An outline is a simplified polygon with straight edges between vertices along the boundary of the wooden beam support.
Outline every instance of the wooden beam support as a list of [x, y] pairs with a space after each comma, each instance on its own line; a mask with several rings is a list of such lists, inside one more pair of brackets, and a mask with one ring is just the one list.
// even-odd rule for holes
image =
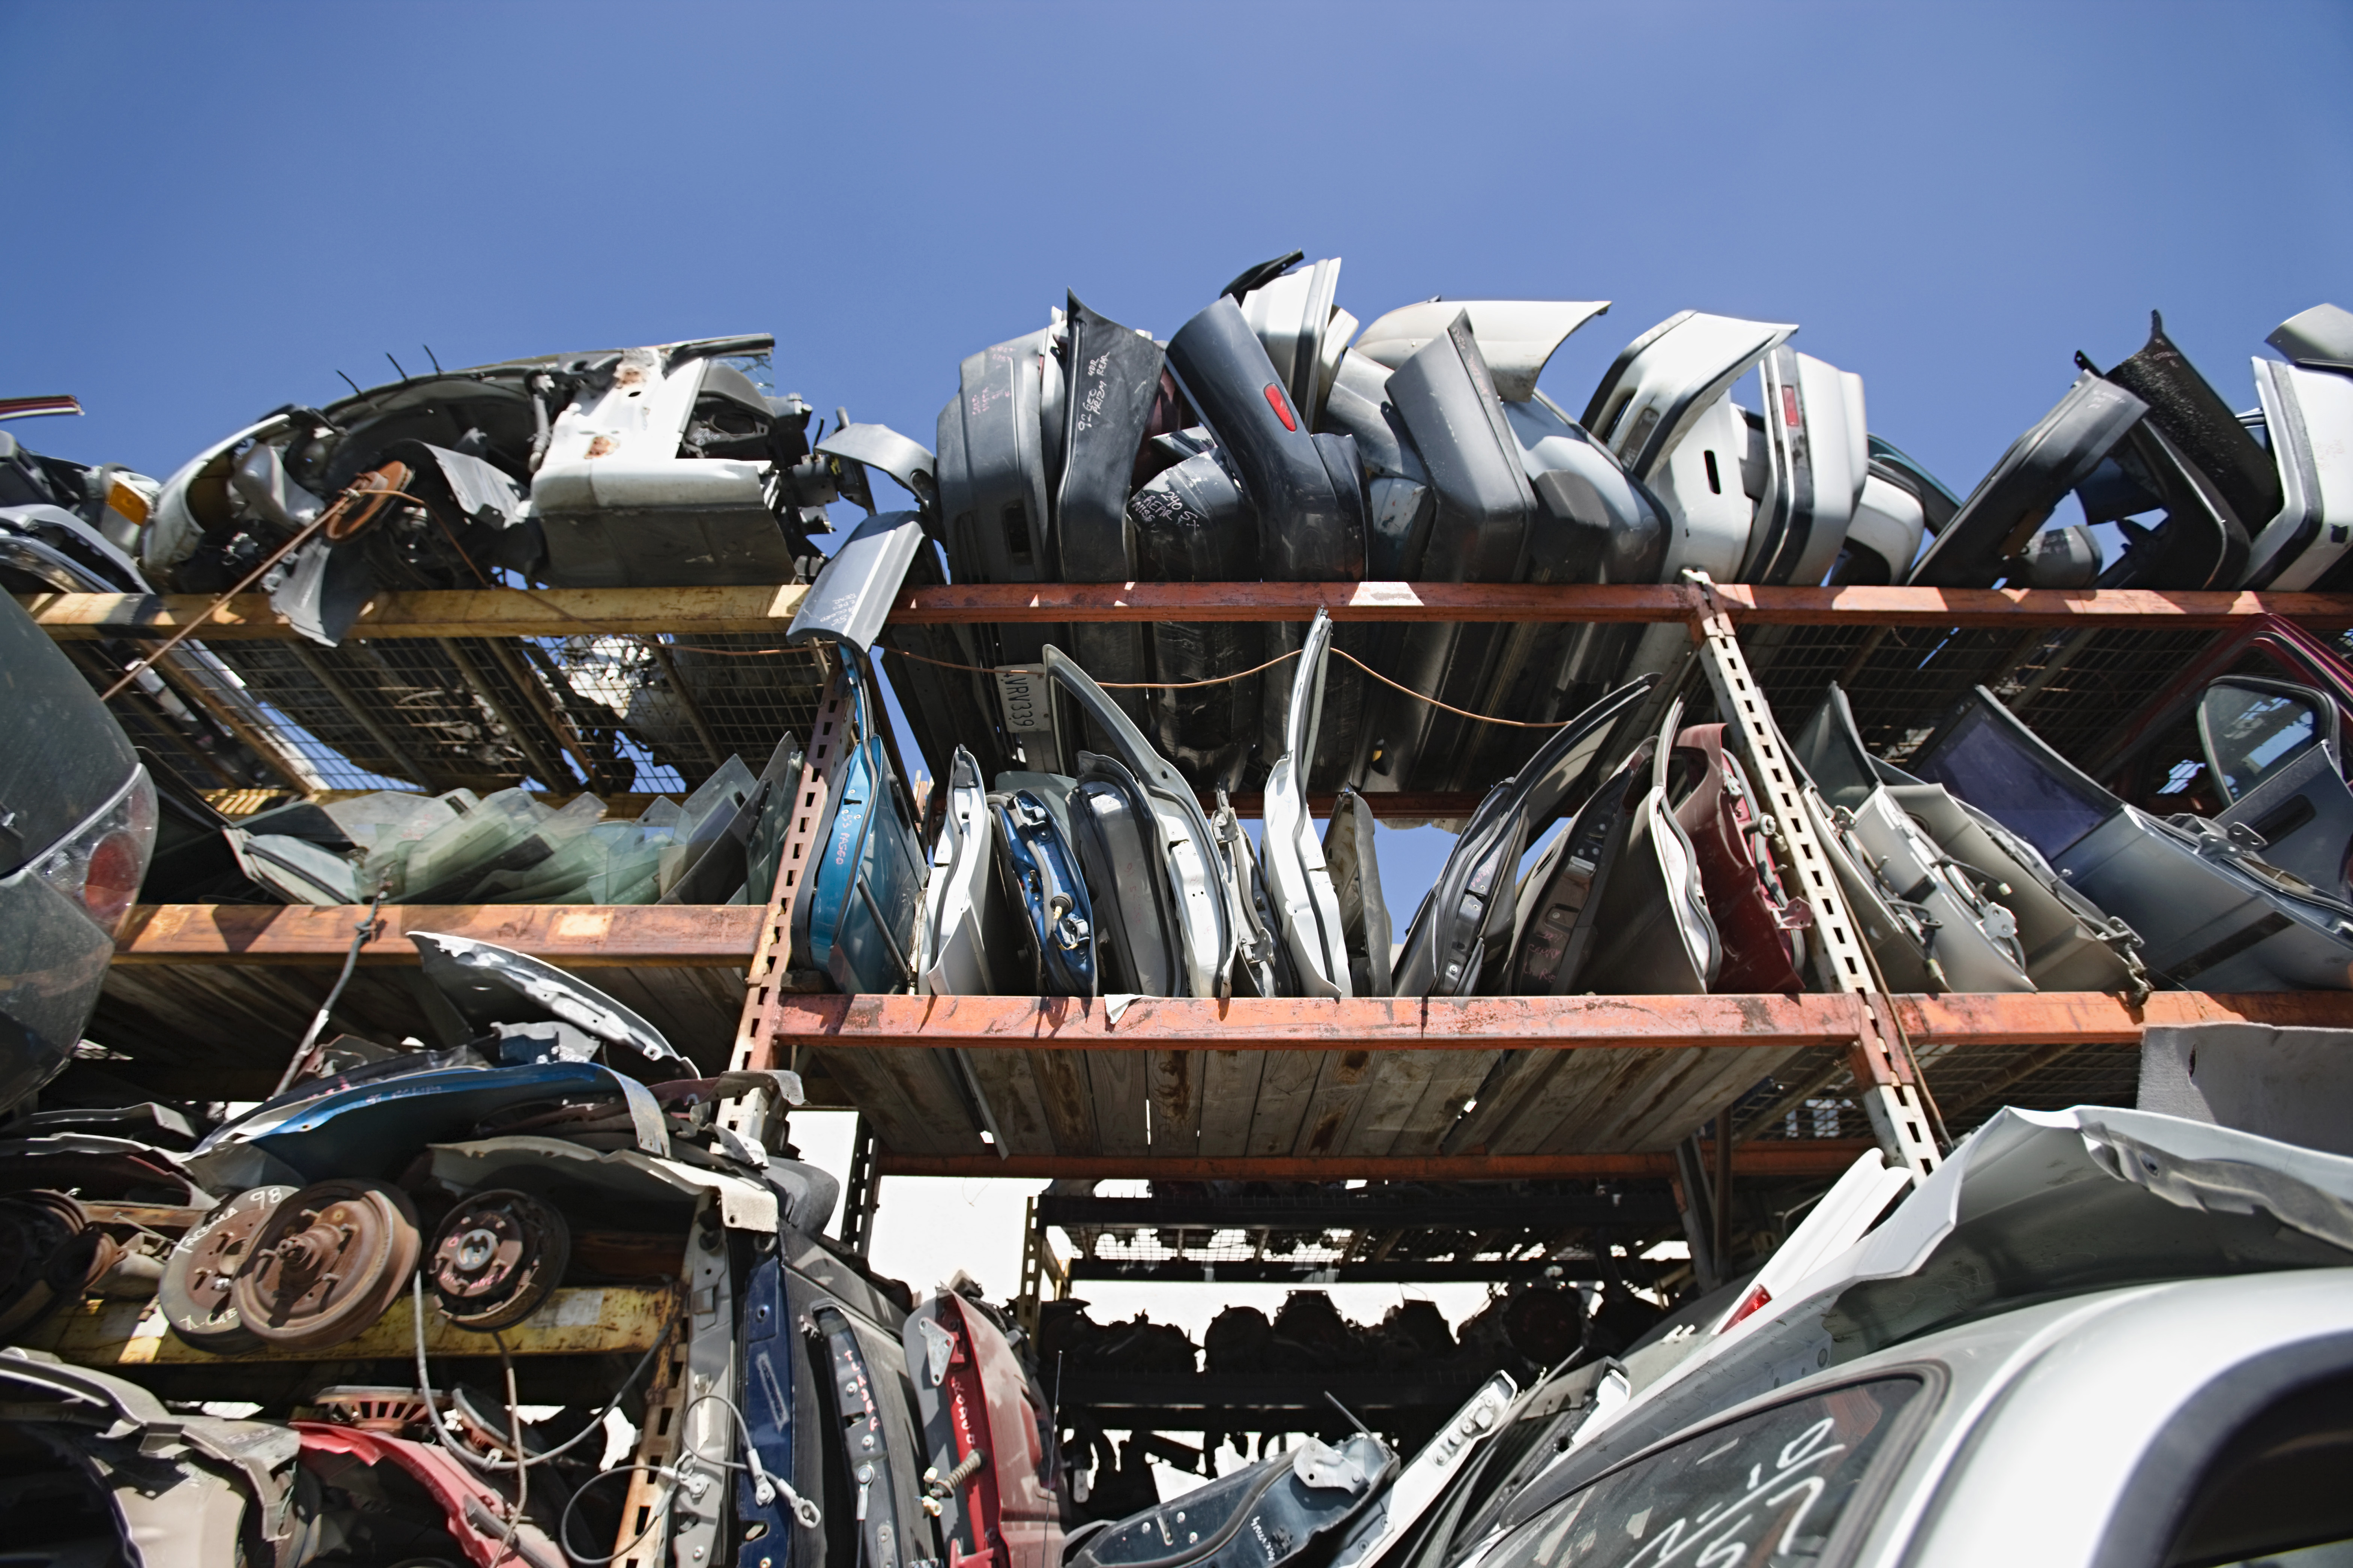
[[[1310, 620], [1320, 607], [1344, 622], [1654, 622], [1693, 619], [1704, 607], [1698, 588], [1674, 584], [959, 584], [908, 591], [892, 616], [899, 624]], [[2027, 628], [2218, 629], [2248, 616], [2269, 614], [2329, 631], [2353, 626], [2353, 595], [2288, 593], [1716, 585], [1717, 604], [1742, 624]], [[783, 635], [808, 590], [792, 586], [427, 591], [380, 594], [368, 604], [349, 635], [361, 638], [615, 635]], [[110, 637], [160, 637], [190, 624], [210, 602], [200, 595], [42, 595], [20, 601], [59, 640]], [[287, 640], [298, 635], [260, 595], [235, 598], [201, 628], [204, 640]]]
[[[423, 930], [491, 942], [573, 968], [743, 967], [754, 953], [764, 910], [748, 906], [386, 905], [380, 913], [385, 929], [360, 950], [361, 965], [415, 964], [418, 954], [406, 933]], [[314, 964], [341, 962], [365, 911], [365, 906], [140, 905], [133, 909], [117, 942], [117, 964]]]
[[[1190, 1157], [1056, 1155], [903, 1155], [883, 1151], [877, 1155], [879, 1173], [888, 1176], [997, 1177], [1032, 1179], [1121, 1179], [1144, 1174], [1168, 1180], [1328, 1181], [1352, 1179], [1416, 1181], [1666, 1178], [1672, 1174], [1673, 1156], [1667, 1152], [1578, 1154], [1386, 1156], [1230, 1156]], [[1743, 1143], [1735, 1152], [1734, 1171], [1748, 1177], [1803, 1177], [1838, 1175], [1876, 1143], [1867, 1140], [1769, 1140]]]

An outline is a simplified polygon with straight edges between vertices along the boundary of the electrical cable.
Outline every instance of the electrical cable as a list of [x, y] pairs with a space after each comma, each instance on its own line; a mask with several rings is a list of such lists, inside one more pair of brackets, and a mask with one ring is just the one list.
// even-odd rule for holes
[[[423, 1274], [421, 1268], [413, 1278], [413, 1316], [416, 1366], [420, 1394], [426, 1401], [430, 1417], [428, 1425], [445, 1450], [479, 1472], [496, 1472], [513, 1468], [511, 1461], [477, 1456], [448, 1445], [435, 1411], [436, 1396], [427, 1373], [424, 1342]], [[523, 1460], [525, 1467], [548, 1463], [570, 1450], [601, 1429], [605, 1421], [617, 1410], [630, 1387], [643, 1375], [668, 1341], [674, 1323], [666, 1329], [626, 1377], [603, 1410], [577, 1433], [557, 1446]]]

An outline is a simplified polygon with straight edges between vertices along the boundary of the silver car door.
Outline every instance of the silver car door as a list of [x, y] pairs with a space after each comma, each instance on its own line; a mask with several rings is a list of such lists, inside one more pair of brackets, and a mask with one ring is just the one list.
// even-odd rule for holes
[[2308, 590], [2353, 550], [2353, 376], [2255, 359], [2253, 372], [2284, 500], [2278, 516], [2263, 524], [2251, 550], [2247, 585], [2286, 591]]
[[2269, 866], [2222, 829], [2194, 816], [2161, 822], [2119, 800], [2053, 751], [1980, 686], [1975, 705], [1945, 728], [1911, 763], [1910, 771], [1988, 813], [2040, 851], [2076, 890], [2142, 937], [2148, 970], [2166, 983], [2218, 990], [2346, 989], [2353, 976], [2353, 908]]
[[1280, 934], [1289, 948], [1303, 995], [1345, 997], [1351, 994], [1349, 964], [1337, 896], [1307, 808], [1302, 771], [1312, 755], [1324, 664], [1333, 628], [1328, 613], [1320, 608], [1310, 629], [1293, 681], [1285, 751], [1270, 768], [1263, 793], [1262, 868]]
[[2020, 569], [2016, 561], [2061, 500], [2088, 477], [2147, 413], [2147, 405], [2134, 395], [2086, 370], [2054, 407], [2012, 444], [1951, 518], [1908, 575], [1910, 584], [1932, 586], [1987, 586]]
[[1709, 990], [1721, 962], [1722, 943], [1706, 905], [1695, 853], [1668, 804], [1666, 784], [1674, 738], [1681, 727], [1682, 703], [1670, 702], [1661, 731], [1650, 747], [1640, 795], [1620, 816], [1616, 831], [1622, 842], [1605, 847], [1555, 979], [1556, 993], [1697, 994]]
[[2071, 887], [2034, 847], [1939, 784], [1890, 783], [1889, 795], [1899, 809], [1920, 825], [1962, 872], [1990, 889], [2017, 918], [2019, 945], [2025, 955], [2029, 975], [2042, 990], [2147, 993], [2151, 983], [2141, 956], [2141, 939], [2124, 922], [2108, 916]]
[[1387, 997], [1393, 994], [1391, 922], [1380, 881], [1375, 842], [1376, 824], [1370, 806], [1358, 791], [1345, 788], [1336, 798], [1322, 847], [1341, 916], [1343, 936], [1348, 955], [1351, 995]]
[[1570, 798], [1584, 799], [1582, 788], [1620, 721], [1651, 689], [1656, 679], [1647, 676], [1627, 683], [1556, 731], [1525, 767], [1490, 791], [1468, 822], [1409, 928], [1396, 969], [1396, 995], [1473, 995], [1508, 954], [1516, 907], [1515, 871], [1533, 833], [1550, 823]]
[[943, 824], [934, 851], [920, 940], [919, 990], [925, 994], [992, 994], [998, 989], [992, 967], [988, 916], [995, 887], [990, 872], [994, 832], [987, 813], [987, 790], [973, 753], [959, 746], [948, 772]]
[[1229, 984], [1236, 936], [1218, 862], [1215, 834], [1196, 794], [1170, 763], [1156, 752], [1115, 701], [1060, 649], [1050, 645], [1044, 650], [1044, 670], [1101, 729], [1149, 799], [1161, 836], [1160, 848], [1168, 882], [1180, 913], [1185, 966], [1183, 994], [1209, 997]]
[[1884, 935], [1876, 951], [1890, 981], [1915, 965], [1926, 985], [1937, 991], [2000, 992], [2033, 990], [2015, 915], [1957, 864], [1893, 800], [1858, 732], [1843, 691], [1832, 682], [1822, 702], [1795, 737], [1790, 750], [1824, 808], [1818, 813], [1817, 830], [1831, 841], [1849, 898]]

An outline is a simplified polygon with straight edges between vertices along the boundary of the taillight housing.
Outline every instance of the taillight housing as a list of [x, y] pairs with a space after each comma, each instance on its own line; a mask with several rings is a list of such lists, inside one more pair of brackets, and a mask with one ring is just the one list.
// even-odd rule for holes
[[153, 847], [158, 824], [154, 787], [142, 766], [116, 796], [28, 867], [34, 875], [77, 905], [111, 938], [118, 934], [124, 918], [136, 900]]

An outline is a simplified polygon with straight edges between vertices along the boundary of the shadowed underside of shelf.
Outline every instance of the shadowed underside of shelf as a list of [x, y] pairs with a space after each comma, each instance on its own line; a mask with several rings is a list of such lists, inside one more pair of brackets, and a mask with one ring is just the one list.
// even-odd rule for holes
[[[849, 996], [808, 993], [777, 999], [773, 1059], [804, 1071], [814, 1104], [856, 1106], [877, 1130], [886, 1173], [1099, 1177], [1144, 1167], [1181, 1179], [1449, 1179], [1665, 1173], [1666, 1150], [1724, 1108], [1841, 1060], [1860, 1022], [1855, 1000], [1842, 995], [1492, 997], [1448, 1001]], [[130, 1057], [160, 1092], [248, 1097], [265, 1090], [336, 974], [363, 910], [246, 906], [142, 906], [130, 921], [91, 1037]], [[646, 1016], [706, 1069], [724, 1066], [762, 910], [744, 907], [390, 906], [337, 1009], [333, 1027], [379, 1040], [433, 1037], [417, 998], [412, 931], [441, 931], [512, 946], [574, 971]], [[2353, 994], [2155, 994], [2140, 1008], [2096, 993], [1894, 998], [1894, 1011], [1937, 1095], [1959, 1112], [1989, 1096], [2033, 1104], [2037, 1081], [2068, 1082], [2085, 1099], [2128, 1093], [2140, 1031], [2150, 1024], [2245, 1020], [2287, 1025], [2353, 1026]], [[1741, 1129], [1740, 1169], [1794, 1175], [1842, 1168], [1864, 1129], [1853, 1113], [1794, 1106]], [[1490, 1084], [1508, 1085], [1510, 1113], [1469, 1125], [1464, 1110]]]

